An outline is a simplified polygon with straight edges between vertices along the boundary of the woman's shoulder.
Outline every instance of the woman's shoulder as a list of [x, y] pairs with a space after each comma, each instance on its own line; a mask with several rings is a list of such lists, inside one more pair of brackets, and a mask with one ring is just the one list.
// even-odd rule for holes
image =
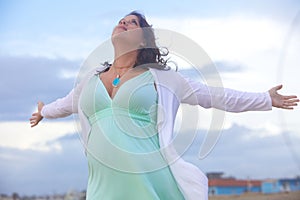
[[177, 76], [179, 75], [178, 71], [176, 71], [172, 69], [167, 69], [165, 70], [153, 68], [149, 68], [150, 71], [154, 74], [156, 74], [160, 76]]
[[149, 69], [154, 76], [157, 80], [165, 81], [169, 82], [167, 81], [183, 81], [184, 79], [183, 77], [179, 72], [172, 69], [168, 70], [163, 70], [152, 68]]
[[179, 72], [172, 70], [166, 70], [150, 69], [150, 70], [152, 73], [156, 84], [162, 86], [162, 88], [166, 88], [173, 93], [176, 93], [178, 97], [183, 95], [182, 93], [188, 89], [186, 88], [190, 88], [189, 85], [188, 80], [183, 77]]

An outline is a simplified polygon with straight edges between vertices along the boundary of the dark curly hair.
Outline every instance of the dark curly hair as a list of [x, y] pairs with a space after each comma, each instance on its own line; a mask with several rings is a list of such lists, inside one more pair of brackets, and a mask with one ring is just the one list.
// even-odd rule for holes
[[167, 56], [169, 52], [168, 52], [167, 48], [159, 49], [156, 44], [155, 39], [154, 31], [152, 27], [147, 21], [144, 15], [140, 13], [137, 11], [133, 11], [128, 14], [125, 16], [134, 15], [138, 18], [139, 22], [141, 28], [144, 28], [143, 33], [145, 41], [145, 46], [144, 48], [142, 47], [138, 49], [138, 53], [136, 62], [134, 66], [134, 67], [146, 65], [148, 67], [150, 67], [165, 70], [169, 70], [170, 68], [167, 64], [168, 60], [165, 60], [163, 57]]

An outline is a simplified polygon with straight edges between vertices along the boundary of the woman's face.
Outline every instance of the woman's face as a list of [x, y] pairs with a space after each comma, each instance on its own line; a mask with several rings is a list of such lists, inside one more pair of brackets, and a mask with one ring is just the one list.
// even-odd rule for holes
[[128, 15], [120, 20], [117, 26], [113, 29], [112, 36], [112, 40], [114, 45], [118, 44], [117, 43], [122, 41], [127, 43], [131, 46], [133, 45], [137, 47], [141, 45], [142, 44], [144, 40], [143, 31], [141, 27], [140, 26], [138, 17], [134, 15]]

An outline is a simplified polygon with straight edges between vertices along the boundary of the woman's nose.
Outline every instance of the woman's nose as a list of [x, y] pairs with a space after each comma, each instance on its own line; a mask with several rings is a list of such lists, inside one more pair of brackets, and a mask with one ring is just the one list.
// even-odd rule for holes
[[128, 22], [124, 20], [120, 23], [123, 25], [127, 26], [128, 24]]

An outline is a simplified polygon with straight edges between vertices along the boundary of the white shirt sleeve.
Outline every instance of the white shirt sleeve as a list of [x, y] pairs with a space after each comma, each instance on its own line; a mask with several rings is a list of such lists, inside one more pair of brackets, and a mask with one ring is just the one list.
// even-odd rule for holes
[[218, 87], [211, 87], [201, 83], [202, 82], [192, 80], [184, 77], [184, 83], [180, 85], [182, 86], [184, 92], [180, 102], [195, 105], [199, 105], [205, 108], [214, 108], [230, 112], [260, 111], [272, 110], [272, 103], [271, 98], [268, 92], [263, 92], [259, 93], [239, 91], [231, 89]]
[[46, 105], [45, 104], [43, 108], [41, 111], [42, 116], [49, 119], [66, 117], [74, 113], [78, 113], [78, 107], [79, 97], [82, 89], [85, 84], [85, 81], [82, 81], [82, 82], [78, 84], [64, 97], [58, 99], [53, 102]]

